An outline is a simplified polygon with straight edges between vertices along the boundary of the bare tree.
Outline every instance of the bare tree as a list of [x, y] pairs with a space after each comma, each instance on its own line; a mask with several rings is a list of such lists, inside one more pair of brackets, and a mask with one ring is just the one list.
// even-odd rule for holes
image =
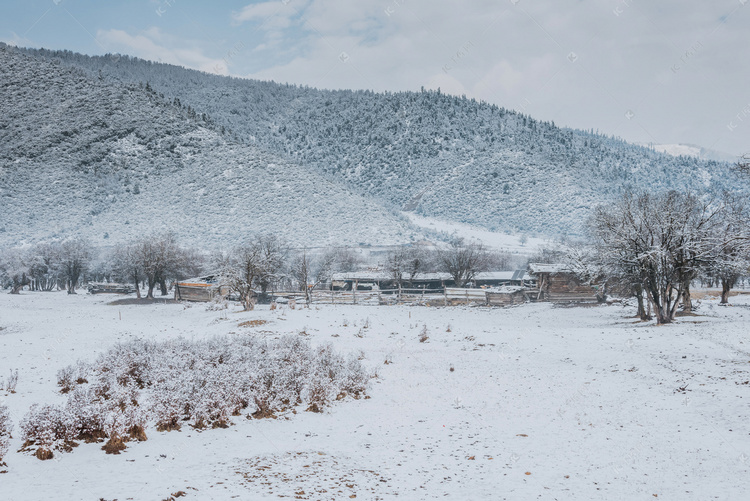
[[437, 252], [438, 263], [441, 270], [451, 275], [457, 287], [463, 287], [474, 278], [477, 273], [486, 270], [489, 260], [488, 253], [481, 243], [465, 243], [463, 239], [458, 239], [451, 242], [447, 248], [441, 249], [439, 248]]
[[357, 252], [350, 248], [340, 248], [330, 251], [335, 254], [335, 262], [332, 268], [337, 272], [351, 272], [359, 270], [362, 266], [364, 262], [362, 258]]
[[612, 274], [627, 282], [640, 285], [652, 306], [660, 325], [674, 320], [678, 304], [683, 301], [685, 307], [689, 308], [689, 288], [692, 280], [709, 265], [718, 248], [726, 244], [726, 238], [716, 239], [715, 227], [724, 210], [723, 204], [718, 204], [703, 200], [693, 195], [671, 191], [662, 195], [636, 194], [627, 193], [614, 207], [601, 207], [596, 210], [592, 223], [592, 231], [597, 247], [603, 255], [601, 260], [608, 265]]
[[[523, 268], [526, 262], [525, 258], [518, 255], [514, 255], [506, 251], [489, 251], [488, 254], [488, 265], [487, 263], [488, 270], [498, 271], [518, 269]], [[537, 260], [535, 262], [543, 262]]]
[[428, 265], [429, 257], [421, 248], [413, 246], [405, 246], [392, 251], [388, 255], [386, 261], [386, 268], [389, 273], [400, 289], [407, 283], [413, 282], [418, 274], [426, 271]]
[[315, 288], [324, 283], [330, 278], [336, 258], [335, 252], [326, 252], [316, 257], [310, 254], [308, 250], [304, 249], [291, 258], [289, 273], [298, 283], [300, 290], [304, 291], [306, 303], [308, 304], [312, 303], [312, 292]]
[[162, 296], [167, 294], [166, 280], [177, 273], [184, 264], [185, 253], [182, 248], [178, 245], [176, 236], [173, 232], [169, 231], [163, 234], [154, 234], [142, 239], [135, 244], [136, 261], [147, 281], [148, 287], [147, 298], [153, 298], [153, 289], [160, 284]]
[[60, 246], [59, 242], [43, 243], [37, 245], [34, 249], [34, 262], [32, 275], [37, 284], [38, 290], [51, 291], [61, 282], [61, 269]]
[[139, 244], [131, 244], [129, 245], [121, 246], [116, 249], [111, 258], [111, 265], [113, 273], [122, 278], [126, 282], [132, 282], [135, 287], [137, 298], [141, 298], [140, 286], [141, 281], [144, 276], [140, 251]]
[[91, 244], [88, 240], [79, 237], [63, 241], [59, 247], [59, 261], [62, 274], [65, 279], [68, 294], [76, 294], [75, 289], [82, 274], [88, 269], [93, 257], [93, 250]]
[[259, 272], [259, 249], [252, 243], [246, 243], [235, 248], [230, 254], [220, 257], [220, 261], [222, 266], [222, 281], [229, 287], [231, 291], [237, 294], [245, 310], [253, 310], [256, 300], [256, 296], [254, 288]]
[[274, 235], [258, 235], [254, 239], [236, 247], [230, 254], [217, 258], [221, 265], [223, 280], [232, 291], [237, 294], [246, 310], [252, 310], [258, 297], [256, 288], [260, 289], [261, 295], [265, 295], [269, 287], [281, 277], [288, 250], [284, 242]]
[[746, 275], [750, 269], [750, 211], [743, 197], [726, 194], [725, 199], [726, 209], [714, 227], [714, 240], [722, 244], [714, 246], [715, 252], [706, 271], [706, 276], [716, 279], [721, 285], [722, 289], [720, 304], [728, 304], [729, 293], [741, 276]]
[[283, 269], [289, 250], [287, 244], [281, 239], [273, 234], [259, 235], [254, 244], [258, 250], [258, 271], [257, 278], [258, 284], [261, 290], [261, 295], [265, 297], [268, 288], [280, 278], [280, 273]]
[[2, 278], [3, 285], [10, 287], [10, 294], [19, 294], [21, 290], [24, 286], [30, 285], [31, 281], [29, 277], [29, 267], [27, 261], [26, 254], [22, 249], [16, 248], [4, 250], [0, 255], [0, 278]]

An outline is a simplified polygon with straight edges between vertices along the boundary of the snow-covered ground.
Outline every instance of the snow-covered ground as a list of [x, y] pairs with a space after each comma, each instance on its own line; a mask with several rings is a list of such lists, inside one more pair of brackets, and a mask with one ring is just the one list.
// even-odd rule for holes
[[539, 247], [551, 242], [541, 238], [531, 237], [525, 234], [509, 234], [491, 231], [485, 228], [463, 223], [452, 222], [418, 215], [411, 212], [401, 212], [415, 226], [441, 232], [471, 241], [480, 241], [485, 245], [498, 250], [502, 250], [521, 255], [531, 255], [538, 251]]
[[[507, 309], [321, 305], [310, 308], [207, 311], [203, 304], [107, 305], [114, 297], [27, 292], [19, 296], [0, 294], [0, 376], [19, 368], [17, 394], [0, 393], [0, 400], [11, 408], [16, 431], [0, 482], [0, 500], [164, 499], [183, 490], [186, 500], [227, 499], [444, 499], [671, 500], [746, 499], [750, 485], [750, 296], [732, 297], [732, 307], [718, 307], [716, 299], [704, 299], [697, 316], [681, 317], [676, 324], [660, 327], [632, 319], [633, 309], [618, 305], [558, 309], [549, 304], [529, 304]], [[343, 399], [321, 414], [301, 411], [262, 421], [236, 417], [228, 429], [159, 432], [148, 428], [148, 442], [131, 443], [121, 455], [106, 455], [98, 444], [84, 444], [47, 462], [17, 451], [21, 445], [18, 423], [33, 402], [63, 402], [54, 378], [57, 370], [81, 358], [89, 361], [118, 341], [135, 338], [166, 339], [182, 335], [192, 340], [226, 333], [274, 337], [290, 333], [307, 338], [315, 345], [331, 342], [338, 351], [363, 353], [367, 364], [378, 371], [365, 400]], [[253, 328], [238, 325], [253, 319], [268, 321]], [[430, 339], [418, 341], [425, 325]]]

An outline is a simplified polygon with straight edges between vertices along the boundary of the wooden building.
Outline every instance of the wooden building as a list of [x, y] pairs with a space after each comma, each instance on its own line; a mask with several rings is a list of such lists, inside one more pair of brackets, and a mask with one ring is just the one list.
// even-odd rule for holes
[[599, 287], [583, 281], [571, 270], [567, 266], [560, 264], [550, 264], [530, 263], [529, 272], [536, 277], [537, 284], [536, 295], [533, 299], [540, 301], [544, 300], [557, 303], [595, 303], [600, 301]]
[[528, 302], [527, 291], [530, 290], [523, 286], [504, 286], [496, 288], [486, 289], [487, 301], [487, 306], [511, 306]]
[[204, 277], [194, 278], [176, 282], [174, 285], [174, 299], [179, 300], [205, 302], [211, 301], [218, 297], [227, 297], [229, 290], [227, 286], [220, 283], [220, 277], [217, 275], [210, 275]]

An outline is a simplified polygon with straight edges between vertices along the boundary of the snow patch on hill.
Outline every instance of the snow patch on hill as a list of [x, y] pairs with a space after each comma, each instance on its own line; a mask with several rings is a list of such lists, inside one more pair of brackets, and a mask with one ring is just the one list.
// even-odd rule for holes
[[403, 212], [403, 214], [413, 225], [447, 235], [451, 238], [462, 238], [472, 241], [478, 241], [489, 247], [521, 255], [531, 255], [538, 251], [539, 247], [551, 243], [548, 239], [533, 237], [523, 233], [503, 233], [495, 232], [469, 224], [453, 222], [422, 216], [408, 212]]
[[648, 144], [642, 143], [643, 146], [647, 146], [658, 152], [665, 153], [675, 157], [683, 156], [706, 160], [710, 160], [728, 162], [736, 162], [736, 157], [727, 153], [709, 149], [700, 146], [689, 144]]

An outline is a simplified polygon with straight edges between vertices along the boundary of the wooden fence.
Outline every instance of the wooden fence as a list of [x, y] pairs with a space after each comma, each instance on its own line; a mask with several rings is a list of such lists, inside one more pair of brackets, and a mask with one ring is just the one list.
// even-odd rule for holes
[[[397, 290], [377, 291], [365, 291], [361, 290], [351, 291], [340, 291], [314, 290], [311, 294], [311, 303], [316, 304], [353, 304], [376, 305], [407, 304], [442, 304], [444, 300], [443, 290], [402, 289], [400, 295]], [[272, 300], [294, 300], [300, 304], [306, 301], [304, 292], [296, 291], [292, 292], [274, 292], [270, 293]]]
[[[366, 291], [338, 291], [316, 290], [311, 293], [311, 304], [341, 304], [386, 305], [407, 304], [436, 306], [459, 305], [477, 305], [504, 306], [521, 303], [526, 299], [522, 292], [519, 297], [502, 300], [495, 298], [498, 294], [489, 292], [483, 289], [447, 288], [443, 289], [413, 289]], [[286, 301], [293, 300], [300, 304], [304, 304], [306, 300], [304, 292], [295, 291], [291, 292], [275, 292], [269, 293], [273, 301]]]

